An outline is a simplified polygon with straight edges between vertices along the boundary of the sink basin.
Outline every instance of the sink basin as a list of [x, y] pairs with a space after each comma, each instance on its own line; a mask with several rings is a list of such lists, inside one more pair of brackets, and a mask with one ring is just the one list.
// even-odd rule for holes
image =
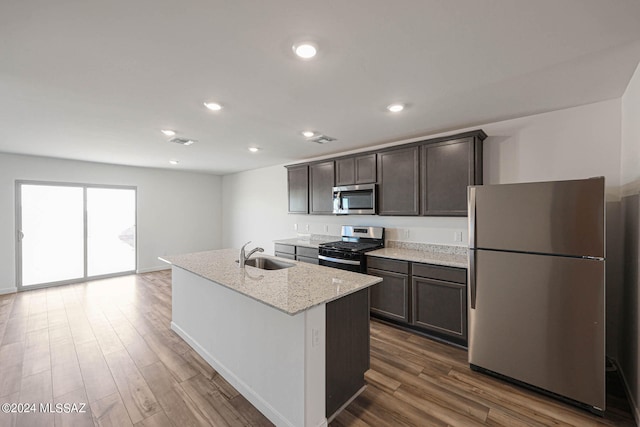
[[245, 262], [245, 266], [246, 265], [258, 268], [265, 270], [276, 270], [288, 268], [293, 267], [295, 264], [285, 262], [269, 258], [259, 257], [255, 258], [251, 258]]

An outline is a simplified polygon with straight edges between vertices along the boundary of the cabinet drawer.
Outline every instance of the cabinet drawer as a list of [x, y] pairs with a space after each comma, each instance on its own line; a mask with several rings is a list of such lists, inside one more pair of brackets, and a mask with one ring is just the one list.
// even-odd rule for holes
[[275, 252], [285, 253], [295, 255], [296, 251], [295, 252], [296, 247], [295, 246], [282, 244], [276, 243], [275, 246]]
[[412, 268], [413, 268], [412, 275], [446, 281], [464, 284], [466, 283], [467, 272], [466, 269], [442, 266], [438, 266], [427, 264], [413, 263]]
[[387, 271], [404, 274], [409, 274], [409, 262], [384, 258], [380, 258], [371, 256], [367, 256], [367, 266], [374, 269]]
[[275, 252], [275, 256], [278, 257], [284, 258], [286, 259], [295, 260], [295, 255], [287, 253], [277, 252]]
[[319, 250], [316, 248], [310, 248], [301, 246], [297, 246], [296, 249], [296, 255], [312, 258], [317, 258]]

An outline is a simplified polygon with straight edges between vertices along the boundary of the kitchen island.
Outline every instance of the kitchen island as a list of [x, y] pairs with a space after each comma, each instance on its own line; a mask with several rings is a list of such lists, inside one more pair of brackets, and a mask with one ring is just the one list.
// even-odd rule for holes
[[323, 426], [364, 388], [364, 372], [369, 368], [369, 287], [382, 280], [376, 277], [309, 264], [290, 261], [291, 267], [278, 270], [265, 270], [247, 265], [243, 270], [237, 263], [239, 250], [224, 249], [160, 258], [172, 265], [172, 329], [188, 343], [215, 369], [273, 423], [279, 426]]

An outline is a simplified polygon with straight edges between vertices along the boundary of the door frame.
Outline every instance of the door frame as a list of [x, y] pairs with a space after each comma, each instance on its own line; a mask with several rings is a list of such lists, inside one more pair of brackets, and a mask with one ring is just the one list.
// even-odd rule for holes
[[[30, 180], [15, 180], [15, 227], [16, 287], [19, 292], [69, 284], [80, 283], [88, 281], [128, 275], [136, 273], [138, 268], [138, 237], [137, 233], [138, 213], [138, 209], [137, 199], [138, 193], [137, 186], [80, 183], [49, 181]], [[33, 185], [57, 187], [78, 187], [83, 189], [83, 223], [84, 231], [83, 235], [84, 253], [84, 273], [82, 278], [51, 282], [34, 285], [23, 286], [22, 281], [22, 236], [21, 236], [22, 224], [21, 185]], [[87, 276], [88, 268], [88, 251], [87, 190], [89, 188], [120, 189], [134, 191], [134, 229], [135, 251], [134, 269], [129, 271], [108, 274], [95, 276]]]

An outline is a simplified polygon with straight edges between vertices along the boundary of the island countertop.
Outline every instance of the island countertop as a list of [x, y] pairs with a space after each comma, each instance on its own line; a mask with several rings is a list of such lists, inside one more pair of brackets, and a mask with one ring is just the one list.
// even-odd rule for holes
[[[160, 257], [161, 260], [259, 301], [291, 315], [297, 314], [314, 306], [332, 301], [383, 281], [378, 277], [290, 260], [285, 260], [295, 266], [278, 270], [265, 270], [246, 265], [242, 270], [236, 262], [239, 254], [239, 249], [221, 249], [180, 255]], [[260, 253], [260, 257], [275, 258]]]

